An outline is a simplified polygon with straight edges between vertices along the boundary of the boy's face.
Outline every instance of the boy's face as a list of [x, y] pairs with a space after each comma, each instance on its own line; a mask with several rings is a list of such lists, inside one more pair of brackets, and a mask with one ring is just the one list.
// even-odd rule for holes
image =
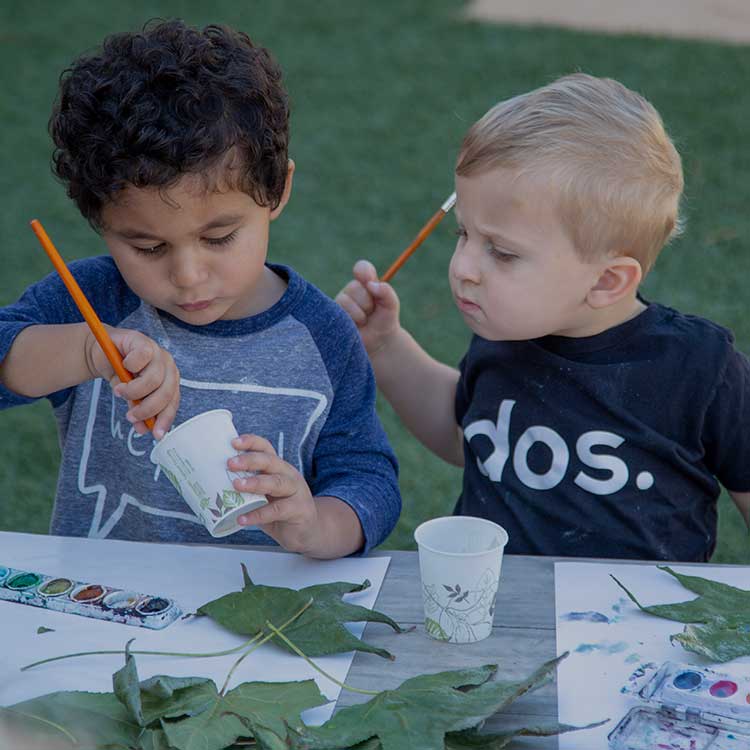
[[235, 190], [207, 192], [200, 178], [188, 174], [163, 194], [156, 188], [127, 188], [102, 211], [103, 237], [114, 260], [129, 287], [143, 300], [185, 322], [195, 325], [206, 325], [219, 320], [243, 318], [266, 310], [281, 297], [284, 287], [282, 280], [265, 266], [270, 222], [280, 214], [289, 197], [293, 168], [291, 161], [286, 190], [278, 209], [259, 206], [248, 194]]
[[597, 282], [606, 265], [606, 260], [587, 262], [581, 260], [558, 216], [556, 189], [505, 168], [495, 168], [484, 173], [468, 177], [456, 176], [458, 241], [449, 269], [450, 284], [456, 302], [468, 326], [477, 334], [489, 340], [526, 340], [548, 335], [584, 336], [596, 333], [593, 309], [587, 303], [587, 293]]

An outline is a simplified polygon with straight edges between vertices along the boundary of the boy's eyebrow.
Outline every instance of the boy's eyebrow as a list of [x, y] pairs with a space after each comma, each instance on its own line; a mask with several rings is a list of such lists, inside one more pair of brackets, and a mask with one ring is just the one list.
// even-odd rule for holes
[[[228, 214], [217, 217], [198, 229], [199, 234], [200, 233], [216, 228], [220, 228], [232, 225], [242, 220], [243, 214]], [[143, 230], [127, 228], [122, 228], [114, 230], [117, 234], [126, 239], [161, 240], [159, 236]]]

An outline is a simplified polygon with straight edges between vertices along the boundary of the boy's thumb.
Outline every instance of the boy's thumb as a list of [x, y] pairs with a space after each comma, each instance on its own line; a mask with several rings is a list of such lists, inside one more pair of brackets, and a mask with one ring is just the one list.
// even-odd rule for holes
[[367, 289], [378, 301], [383, 306], [389, 308], [397, 308], [399, 303], [397, 295], [393, 287], [388, 282], [370, 281], [367, 285]]

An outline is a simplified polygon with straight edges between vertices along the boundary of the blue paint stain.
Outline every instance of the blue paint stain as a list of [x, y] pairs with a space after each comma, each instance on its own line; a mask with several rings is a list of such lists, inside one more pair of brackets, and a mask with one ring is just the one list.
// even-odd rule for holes
[[625, 659], [625, 663], [632, 663], [639, 662], [641, 657], [640, 656], [640, 655], [636, 653], [632, 653]]
[[570, 612], [561, 616], [561, 619], [567, 621], [583, 621], [599, 623], [609, 623], [610, 619], [605, 615], [599, 612], [591, 611], [586, 611], [582, 612]]
[[620, 653], [628, 648], [628, 644], [621, 641], [614, 643], [607, 642], [597, 643], [584, 643], [579, 645], [575, 650], [576, 653], [588, 653], [596, 651], [602, 651], [608, 654]]

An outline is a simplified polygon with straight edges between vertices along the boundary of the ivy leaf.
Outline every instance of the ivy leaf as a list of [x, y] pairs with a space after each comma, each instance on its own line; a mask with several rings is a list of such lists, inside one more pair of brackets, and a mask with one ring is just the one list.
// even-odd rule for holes
[[557, 723], [542, 727], [526, 728], [519, 728], [508, 732], [484, 734], [475, 729], [447, 734], [445, 740], [445, 750], [504, 750], [516, 737], [525, 736], [552, 736], [574, 731], [594, 728], [602, 725], [610, 719], [579, 727]]
[[193, 716], [205, 710], [215, 699], [218, 693], [215, 683], [208, 678], [190, 677], [183, 678], [164, 676], [155, 676], [140, 683], [140, 693], [145, 724], [149, 725], [161, 718], [174, 718], [184, 716]]
[[366, 703], [342, 709], [321, 727], [298, 726], [292, 738], [292, 747], [296, 750], [337, 750], [354, 746], [366, 740], [377, 737], [383, 750], [400, 750], [405, 747], [415, 750], [444, 750], [446, 733], [475, 728], [489, 716], [499, 711], [521, 695], [546, 683], [565, 654], [543, 665], [525, 680], [488, 682], [497, 670], [497, 665], [486, 665], [479, 668], [424, 675], [407, 680], [394, 690], [383, 691]]
[[685, 623], [707, 623], [717, 619], [723, 620], [730, 626], [738, 626], [746, 624], [750, 621], [750, 591], [696, 576], [689, 576], [678, 573], [667, 566], [656, 566], [660, 569], [672, 575], [687, 589], [699, 595], [697, 598], [680, 603], [660, 605], [642, 606], [631, 592], [613, 576], [611, 576], [637, 606], [643, 611], [656, 616]]
[[140, 738], [139, 750], [171, 750], [170, 746], [162, 729], [145, 729]]
[[637, 606], [646, 613], [663, 618], [681, 622], [687, 625], [683, 633], [670, 636], [670, 640], [679, 642], [685, 649], [707, 656], [714, 662], [725, 662], [741, 656], [750, 655], [750, 591], [700, 577], [683, 575], [666, 566], [656, 566], [675, 577], [686, 589], [699, 595], [695, 599], [673, 604], [642, 606], [631, 592], [615, 577], [611, 576]]
[[[394, 658], [388, 651], [368, 644], [352, 635], [344, 626], [344, 622], [379, 622], [387, 624], [397, 632], [405, 632], [398, 624], [384, 614], [340, 600], [344, 594], [361, 591], [371, 586], [367, 580], [360, 584], [341, 582], [317, 585], [298, 590], [254, 584], [248, 575], [246, 567], [242, 564], [245, 585], [242, 591], [231, 593], [198, 607], [197, 614], [207, 615], [234, 633], [251, 637], [259, 633], [270, 635], [265, 622], [270, 621], [277, 628], [293, 617], [312, 599], [312, 604], [284, 630], [284, 634], [308, 656], [314, 657], [350, 651], [371, 652], [390, 659]], [[283, 641], [275, 637], [274, 642], [286, 649], [291, 650]]]
[[718, 619], [704, 625], [687, 625], [682, 633], [670, 636], [670, 641], [679, 643], [687, 650], [706, 656], [710, 661], [724, 663], [743, 656], [750, 655], [750, 625], [742, 625], [738, 627], [730, 626], [724, 621]]
[[[33, 737], [43, 722], [63, 727], [60, 732], [64, 731], [75, 737], [78, 744], [74, 745], [65, 739], [65, 747], [91, 748], [109, 744], [130, 747], [136, 746], [142, 729], [133, 719], [128, 710], [113, 693], [72, 692], [55, 692], [10, 706], [10, 712], [28, 717], [25, 728]], [[41, 746], [19, 741], [17, 747], [39, 747]]]
[[135, 660], [130, 651], [130, 645], [134, 639], [130, 639], [126, 644], [125, 651], [125, 666], [113, 675], [113, 686], [114, 694], [127, 710], [128, 714], [139, 727], [145, 726], [141, 703], [140, 688]]
[[[222, 750], [241, 737], [254, 736], [263, 746], [264, 737], [279, 746], [278, 738], [286, 738], [286, 725], [300, 723], [300, 713], [304, 710], [325, 704], [329, 701], [321, 694], [314, 680], [293, 682], [265, 682], [243, 683], [223, 696], [217, 695], [211, 705], [198, 715], [178, 722], [162, 724], [169, 745], [180, 750]], [[284, 740], [282, 747], [288, 747]]]

